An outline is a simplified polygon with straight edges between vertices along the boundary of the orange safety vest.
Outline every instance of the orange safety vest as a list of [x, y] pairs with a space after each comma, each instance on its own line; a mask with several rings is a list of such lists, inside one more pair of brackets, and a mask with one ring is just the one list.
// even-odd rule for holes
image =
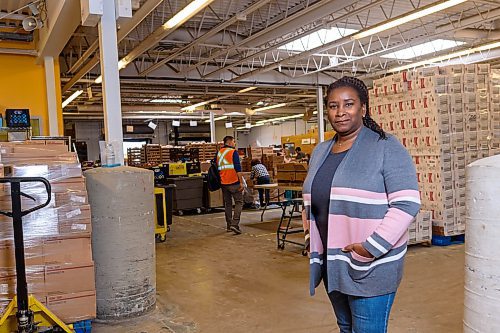
[[220, 150], [217, 155], [217, 165], [221, 179], [221, 184], [225, 185], [236, 184], [239, 180], [238, 176], [236, 171], [235, 171], [233, 158], [235, 149], [226, 147]]

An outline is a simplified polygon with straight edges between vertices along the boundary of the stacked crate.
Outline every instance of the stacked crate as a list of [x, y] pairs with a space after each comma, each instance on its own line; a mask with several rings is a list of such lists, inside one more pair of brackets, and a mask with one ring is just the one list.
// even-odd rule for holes
[[145, 158], [142, 152], [142, 148], [128, 148], [127, 151], [127, 165], [132, 166], [139, 167], [144, 164], [146, 163]]
[[161, 146], [161, 157], [162, 163], [164, 163], [172, 161], [171, 157], [171, 153], [170, 153], [173, 148], [172, 146]]
[[492, 151], [493, 149], [493, 154], [498, 154], [500, 149], [500, 70], [496, 69], [492, 69], [490, 79], [490, 114], [491, 116], [490, 127], [492, 135], [491, 146]]
[[[85, 182], [76, 153], [68, 152], [68, 146], [27, 142], [23, 144], [0, 143], [0, 156], [5, 166], [6, 176], [27, 177], [43, 177], [49, 180], [52, 190], [51, 201], [48, 206], [23, 217], [25, 259], [29, 292], [45, 305], [64, 322], [69, 323], [94, 318], [96, 309], [95, 281], [91, 245], [91, 217]], [[0, 220], [0, 304], [3, 311], [16, 292], [14, 245], [12, 219], [1, 215]], [[22, 184], [22, 191], [35, 198], [36, 202], [26, 198], [22, 199], [23, 210], [29, 209], [46, 201], [46, 193], [44, 185], [39, 183]], [[10, 185], [5, 185], [0, 191], [0, 210], [11, 211]]]
[[374, 88], [370, 93], [370, 111], [374, 119], [387, 131], [395, 135], [409, 151], [414, 160], [416, 167], [423, 210], [432, 211], [433, 232], [438, 235], [449, 236], [463, 234], [465, 230], [465, 166], [471, 162], [494, 153], [491, 146], [492, 140], [490, 102], [490, 65], [468, 65], [464, 66], [436, 67], [423, 69], [416, 72], [405, 72], [374, 81]]
[[157, 165], [162, 163], [162, 161], [161, 146], [157, 144], [149, 144], [145, 146], [146, 160], [147, 163], [153, 165]]
[[199, 160], [202, 161], [207, 161], [215, 158], [216, 154], [217, 154], [218, 148], [217, 144], [207, 143], [194, 143], [189, 145], [188, 144], [187, 149], [197, 149], [199, 152]]

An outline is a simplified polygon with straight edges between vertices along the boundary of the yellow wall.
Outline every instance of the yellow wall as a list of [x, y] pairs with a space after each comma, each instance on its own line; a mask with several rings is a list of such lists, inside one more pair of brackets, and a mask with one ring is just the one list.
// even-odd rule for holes
[[[37, 116], [41, 118], [41, 135], [49, 135], [49, 127], [46, 88], [44, 66], [36, 64], [36, 58], [32, 56], [0, 54], [0, 112], [5, 118], [5, 108], [29, 108], [31, 116]], [[62, 123], [61, 98], [59, 65], [55, 62], [56, 90], [56, 99], [58, 106], [58, 119], [60, 134], [62, 135], [63, 126]]]

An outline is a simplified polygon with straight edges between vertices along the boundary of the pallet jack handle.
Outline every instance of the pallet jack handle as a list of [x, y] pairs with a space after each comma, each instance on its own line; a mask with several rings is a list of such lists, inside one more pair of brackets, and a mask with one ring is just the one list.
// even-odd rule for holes
[[[18, 321], [18, 332], [36, 332], [36, 324], [33, 320], [33, 313], [29, 308], [29, 299], [26, 276], [26, 268], [24, 254], [24, 237], [23, 232], [22, 217], [47, 206], [51, 200], [51, 185], [47, 179], [40, 177], [6, 177], [0, 179], [0, 183], [10, 183], [12, 210], [11, 212], [0, 211], [0, 214], [10, 217], [12, 217], [13, 221], [15, 252], [16, 274], [17, 310], [16, 316]], [[43, 183], [48, 196], [44, 203], [35, 207], [23, 211], [21, 197], [26, 197], [35, 201], [37, 200], [21, 191], [21, 183]]]
[[[12, 203], [14, 203], [14, 196], [23, 196], [31, 199], [36, 202], [36, 199], [29, 195], [21, 192], [20, 185], [22, 183], [33, 183], [40, 182], [44, 184], [46, 190], [47, 196], [46, 201], [42, 204], [32, 208], [24, 211], [21, 209], [19, 213], [21, 217], [22, 217], [42, 208], [46, 207], [51, 201], [51, 186], [48, 180], [42, 177], [4, 177], [0, 179], [0, 183], [11, 183], [11, 193]], [[14, 217], [15, 213], [14, 209], [10, 212], [0, 211], [0, 214], [10, 217]]]

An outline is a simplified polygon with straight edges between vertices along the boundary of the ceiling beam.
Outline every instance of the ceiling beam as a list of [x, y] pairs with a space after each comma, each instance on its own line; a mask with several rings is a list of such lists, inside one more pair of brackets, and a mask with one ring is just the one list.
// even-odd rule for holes
[[[127, 20], [121, 25], [121, 29], [117, 33], [117, 43], [119, 43], [143, 21], [163, 0], [148, 0], [143, 6], [136, 11], [131, 19]], [[95, 54], [93, 58], [89, 61], [63, 86], [62, 91], [63, 95], [67, 91], [83, 77], [95, 67], [99, 62], [99, 55]], [[82, 57], [82, 59], [91, 55], [97, 50], [98, 46], [98, 41], [95, 41], [87, 51]], [[74, 69], [75, 65], [71, 68]]]
[[40, 35], [38, 45], [38, 55], [37, 62], [43, 62], [44, 57], [49, 56], [56, 58], [58, 58], [65, 46], [71, 38], [74, 32], [80, 24], [80, 4], [78, 0], [68, 0], [64, 1], [46, 1], [47, 14], [47, 18], [45, 21], [45, 25], [40, 31]]
[[182, 21], [177, 23], [173, 26], [169, 27], [164, 24], [159, 27], [142, 41], [124, 57], [120, 61], [124, 62], [125, 64], [129, 64], [141, 55], [157, 44], [162, 40], [171, 34], [181, 26], [187, 21], [196, 15], [202, 10], [212, 3], [215, 0], [206, 0], [203, 4], [203, 6], [199, 8], [188, 16], [184, 17]]
[[301, 25], [296, 21], [299, 20], [302, 22], [310, 22], [326, 15], [324, 13], [330, 13], [338, 10], [344, 7], [344, 4], [339, 4], [343, 1], [321, 0], [294, 14], [273, 24], [266, 28], [253, 34], [229, 47], [216, 52], [204, 59], [182, 71], [181, 74], [186, 74], [213, 60], [230, 52], [234, 51], [238, 48], [244, 45], [249, 45], [256, 46], [272, 39], [295, 30]]
[[[141, 6], [134, 14], [132, 18], [127, 20], [120, 24], [120, 28], [117, 33], [118, 44], [120, 42], [129, 34], [157, 7], [164, 1], [162, 0], [149, 0]], [[92, 55], [97, 51], [99, 44], [97, 39], [89, 47], [79, 59], [75, 63], [68, 71], [68, 73], [73, 73], [80, 68], [85, 61]]]
[[[237, 66], [244, 63], [249, 60], [256, 57], [267, 53], [273, 49], [276, 49], [292, 41], [314, 32], [315, 32], [325, 28], [321, 25], [317, 27], [307, 31], [302, 34], [286, 39], [278, 43], [274, 44], [272, 48], [266, 48], [253, 54], [223, 67], [216, 70], [204, 76], [204, 77], [211, 76], [215, 75], [223, 71]], [[358, 8], [341, 16], [328, 23], [331, 24], [335, 24], [340, 22], [354, 15], [360, 14], [362, 12], [370, 9], [381, 4], [388, 0], [379, 0], [371, 3], [365, 6]]]
[[[409, 46], [409, 43], [416, 44], [426, 42], [432, 37], [438, 37], [451, 32], [462, 29], [475, 24], [482, 23], [493, 20], [500, 15], [500, 7], [498, 9], [487, 11], [471, 17], [462, 19], [443, 25], [436, 27], [432, 34], [411, 40], [397, 45], [360, 56], [353, 57], [353, 59], [342, 62], [342, 65], [358, 60], [377, 55], [383, 54], [391, 51], [395, 51]], [[247, 79], [255, 75], [273, 70], [284, 64], [299, 60], [317, 53], [336, 47], [344, 45], [353, 41], [349, 35], [340, 39], [301, 53], [245, 73], [232, 79], [231, 82], [236, 82]], [[317, 70], [306, 73], [302, 77], [336, 67], [338, 65], [331, 65]], [[392, 19], [393, 20], [408, 15], [414, 12], [420, 11], [425, 7], [421, 7]], [[369, 27], [360, 32], [371, 28]], [[436, 5], [432, 3], [430, 6]]]
[[272, 0], [260, 0], [255, 3], [240, 13], [238, 13], [232, 17], [218, 25], [190, 43], [176, 51], [172, 54], [154, 64], [143, 71], [138, 75], [145, 76], [149, 74], [159, 68], [164, 64], [174, 59], [179, 55], [189, 50], [195, 46], [202, 43], [208, 39], [214, 36], [219, 32], [238, 22], [239, 17], [248, 15], [264, 6], [268, 4]]

